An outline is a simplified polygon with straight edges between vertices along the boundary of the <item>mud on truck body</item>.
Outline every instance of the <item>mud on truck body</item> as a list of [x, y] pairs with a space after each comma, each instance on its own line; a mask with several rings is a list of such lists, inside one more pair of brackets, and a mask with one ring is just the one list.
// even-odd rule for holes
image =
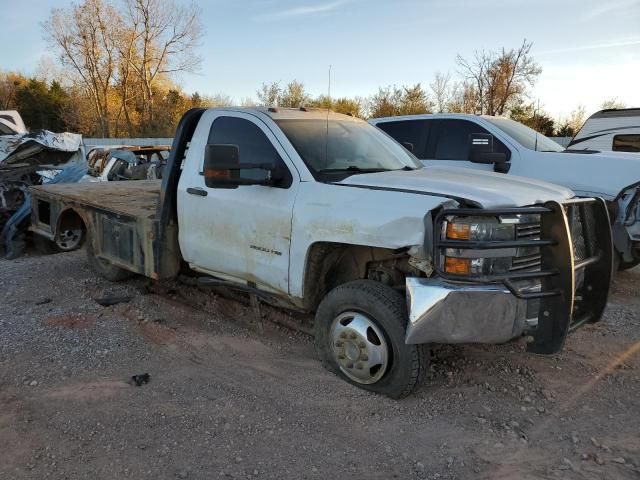
[[612, 245], [607, 208], [601, 199], [577, 199], [569, 189], [538, 181], [450, 167], [425, 167], [389, 136], [362, 121], [348, 116], [302, 109], [194, 109], [185, 114], [178, 127], [162, 183], [149, 181], [33, 187], [32, 229], [51, 240], [64, 228], [79, 227], [86, 229], [88, 260], [95, 271], [114, 281], [137, 273], [159, 281], [174, 278], [185, 265], [199, 274], [200, 285], [226, 285], [254, 292], [279, 305], [315, 314], [315, 346], [325, 367], [358, 387], [396, 397], [410, 394], [428, 367], [428, 345], [435, 343], [501, 343], [526, 335], [530, 353], [551, 354], [561, 349], [568, 333], [583, 324], [600, 320], [606, 304], [612, 268]]

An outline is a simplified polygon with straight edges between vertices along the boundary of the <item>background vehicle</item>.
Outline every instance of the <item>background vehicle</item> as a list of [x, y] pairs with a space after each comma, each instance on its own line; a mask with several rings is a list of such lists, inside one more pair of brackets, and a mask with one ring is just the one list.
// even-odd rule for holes
[[[29, 216], [31, 208], [29, 186], [47, 183], [77, 182], [87, 171], [82, 148], [82, 138], [79, 134], [65, 133], [55, 133], [44, 130], [27, 132], [18, 113], [14, 111], [2, 111], [0, 115], [0, 253], [7, 258], [14, 258], [22, 254], [28, 241]], [[39, 249], [49, 252], [53, 250], [71, 250], [77, 248], [82, 242], [82, 230], [69, 231], [60, 231], [54, 242], [44, 241], [43, 237], [37, 237], [37, 245]]]
[[567, 148], [581, 150], [614, 151], [640, 153], [640, 108], [631, 108], [627, 109], [610, 109], [602, 110], [590, 116], [569, 144]]
[[185, 114], [178, 127], [162, 182], [147, 181], [33, 187], [32, 230], [51, 239], [62, 229], [79, 227], [87, 230], [87, 256], [92, 269], [111, 280], [121, 280], [136, 272], [158, 280], [176, 277], [183, 263], [198, 274], [201, 286], [225, 285], [255, 293], [277, 305], [315, 313], [316, 351], [326, 367], [358, 387], [396, 397], [410, 393], [427, 369], [429, 343], [501, 343], [524, 334], [531, 335], [530, 352], [550, 354], [560, 350], [570, 329], [599, 320], [606, 304], [611, 274], [611, 238], [605, 202], [598, 199], [574, 199], [571, 190], [543, 182], [455, 168], [423, 166], [399, 144], [365, 122], [349, 116], [293, 109], [194, 109]]
[[23, 134], [27, 133], [27, 129], [18, 111], [13, 110], [5, 110], [0, 112], [0, 135], [16, 135]]
[[164, 145], [156, 145], [154, 146], [121, 146], [105, 148], [101, 147], [94, 147], [87, 152], [87, 160], [89, 169], [84, 181], [110, 181], [133, 180], [142, 180], [146, 179], [153, 180], [162, 178], [162, 172], [169, 154], [170, 146]]
[[579, 197], [599, 196], [608, 202], [613, 224], [614, 243], [617, 254], [615, 260], [621, 269], [630, 268], [640, 263], [640, 160], [637, 155], [617, 153], [600, 154], [567, 150], [552, 140], [517, 122], [505, 118], [464, 114], [434, 114], [371, 119], [370, 123], [380, 128], [398, 141], [408, 146], [425, 165], [449, 165], [523, 176], [551, 182], [571, 188]]

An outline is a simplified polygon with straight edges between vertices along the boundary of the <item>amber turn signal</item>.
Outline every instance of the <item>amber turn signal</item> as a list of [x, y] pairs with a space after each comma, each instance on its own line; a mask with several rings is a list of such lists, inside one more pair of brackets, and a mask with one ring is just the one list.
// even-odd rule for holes
[[456, 223], [448, 222], [446, 229], [446, 235], [447, 239], [458, 240], [470, 240], [470, 224]]
[[204, 172], [204, 177], [207, 178], [223, 179], [227, 179], [231, 177], [230, 172], [229, 170], [206, 169], [205, 169]]
[[471, 259], [465, 258], [445, 257], [445, 272], [451, 274], [466, 275], [470, 274], [471, 270]]

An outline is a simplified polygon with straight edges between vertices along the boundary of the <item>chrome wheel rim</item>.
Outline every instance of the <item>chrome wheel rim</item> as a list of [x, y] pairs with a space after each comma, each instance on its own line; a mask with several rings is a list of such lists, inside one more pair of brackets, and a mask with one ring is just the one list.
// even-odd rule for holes
[[331, 326], [330, 335], [333, 356], [342, 373], [355, 382], [362, 384], [373, 384], [380, 380], [387, 370], [389, 362], [389, 351], [387, 342], [380, 328], [366, 315], [358, 312], [344, 312], [334, 319]]
[[81, 239], [82, 234], [82, 230], [78, 229], [76, 230], [65, 230], [60, 232], [57, 241], [56, 239], [56, 244], [60, 249], [65, 250], [72, 250], [78, 247]]

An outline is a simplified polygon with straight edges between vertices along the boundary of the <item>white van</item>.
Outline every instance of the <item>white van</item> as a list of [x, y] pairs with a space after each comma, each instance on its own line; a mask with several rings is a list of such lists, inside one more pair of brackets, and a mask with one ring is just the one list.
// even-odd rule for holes
[[578, 150], [615, 151], [640, 153], [640, 108], [628, 108], [626, 109], [612, 109], [602, 110], [590, 116], [579, 131], [568, 145], [568, 149]]

